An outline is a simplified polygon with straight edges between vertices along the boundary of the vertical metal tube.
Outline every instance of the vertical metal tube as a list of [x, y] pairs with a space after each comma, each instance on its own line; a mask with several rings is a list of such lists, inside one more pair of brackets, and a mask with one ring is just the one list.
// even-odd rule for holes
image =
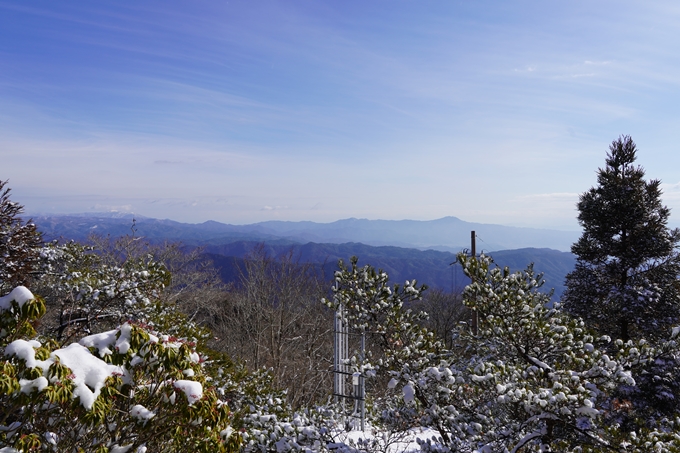
[[[472, 315], [472, 320], [471, 325], [473, 334], [476, 335], [478, 334], [478, 311], [474, 308]], [[471, 256], [476, 259], [476, 234], [474, 230], [471, 233]]]
[[363, 367], [365, 358], [365, 332], [362, 331], [361, 336], [361, 363], [362, 367], [361, 374], [359, 378], [359, 395], [360, 399], [361, 423], [361, 429], [363, 433], [365, 430], [365, 420], [366, 416], [365, 409], [365, 382], [364, 371]]
[[334, 380], [334, 384], [333, 391], [335, 404], [339, 403], [340, 397], [337, 395], [340, 395], [339, 364], [340, 345], [339, 341], [340, 327], [339, 325], [340, 321], [340, 309], [338, 309], [335, 314], [334, 321], [334, 360], [333, 364]]

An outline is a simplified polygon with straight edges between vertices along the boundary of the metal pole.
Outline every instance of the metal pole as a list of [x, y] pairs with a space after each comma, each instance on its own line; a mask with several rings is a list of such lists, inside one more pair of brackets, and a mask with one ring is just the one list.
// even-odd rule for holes
[[340, 316], [340, 309], [339, 307], [335, 314], [334, 321], [334, 360], [333, 364], [334, 378], [334, 385], [333, 389], [334, 397], [336, 404], [340, 402], [339, 394], [340, 387], [339, 358], [340, 347], [339, 340], [339, 334], [340, 328], [339, 324]]
[[359, 389], [361, 415], [361, 429], [363, 433], [365, 430], [365, 386], [363, 366], [364, 362], [365, 354], [365, 332], [362, 331], [361, 338], [361, 358], [362, 370], [361, 374], [359, 378]]
[[471, 231], [471, 253], [474, 258], [476, 255], [476, 233], [473, 229], [473, 231]]
[[[473, 334], [476, 335], [478, 334], [478, 313], [476, 309], [474, 309], [472, 315], [472, 320], [471, 325]], [[474, 230], [471, 233], [471, 256], [476, 258], [476, 234]], [[474, 284], [474, 279], [473, 282]]]
[[345, 399], [344, 397], [349, 395], [348, 391], [346, 387], [346, 379], [349, 372], [349, 366], [348, 362], [349, 354], [349, 331], [347, 322], [346, 317], [346, 313], [343, 306], [342, 317], [342, 329], [341, 336], [342, 340], [341, 361], [342, 388], [343, 402], [343, 410], [345, 406], [346, 397]]
[[345, 382], [346, 378], [345, 371], [346, 366], [347, 346], [345, 318], [344, 308], [341, 304], [335, 314], [334, 345], [334, 398], [336, 403], [341, 403], [344, 408], [345, 398]]

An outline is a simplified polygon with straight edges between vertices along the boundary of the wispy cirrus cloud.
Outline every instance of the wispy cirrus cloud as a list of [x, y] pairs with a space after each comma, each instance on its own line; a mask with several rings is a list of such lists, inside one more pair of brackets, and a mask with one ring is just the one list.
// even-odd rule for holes
[[[671, 2], [603, 4], [581, 1], [560, 4], [532, 1], [510, 4], [434, 2], [426, 8], [405, 1], [386, 8], [365, 2], [325, 3], [306, 1], [291, 3], [197, 2], [191, 5], [153, 0], [142, 4], [69, 5], [0, 3], [0, 52], [4, 61], [0, 77], [0, 150], [3, 156], [2, 178], [10, 177], [16, 193], [39, 206], [86, 211], [94, 206], [126, 206], [161, 217], [248, 222], [275, 218], [330, 220], [347, 217], [431, 219], [451, 215], [493, 223], [575, 225], [574, 205], [578, 194], [592, 185], [609, 143], [621, 133], [632, 134], [642, 149], [658, 150], [640, 156], [650, 175], [673, 181], [674, 151], [669, 144], [679, 142], [678, 115], [680, 68], [676, 63], [674, 42], [680, 33], [680, 9]], [[664, 201], [675, 204], [676, 187], [667, 186]]]

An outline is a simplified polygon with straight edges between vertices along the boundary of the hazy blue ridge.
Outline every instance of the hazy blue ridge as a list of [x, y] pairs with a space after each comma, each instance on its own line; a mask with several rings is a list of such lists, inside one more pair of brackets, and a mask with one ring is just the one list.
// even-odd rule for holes
[[[509, 244], [524, 244], [534, 238], [538, 244], [566, 242], [569, 236], [564, 232], [475, 224], [451, 217], [430, 221], [374, 221], [362, 219], [348, 219], [328, 224], [309, 222], [266, 222], [250, 225], [231, 225], [210, 221], [199, 224], [187, 224], [173, 221], [136, 217], [133, 225], [132, 216], [81, 215], [77, 216], [39, 216], [32, 219], [48, 240], [55, 238], [84, 240], [91, 234], [118, 236], [134, 234], [145, 238], [152, 242], [169, 241], [180, 241], [188, 246], [201, 246], [218, 267], [225, 282], [237, 282], [239, 273], [238, 267], [259, 244], [263, 244], [267, 253], [274, 257], [289, 253], [299, 262], [317, 264], [327, 278], [331, 279], [340, 258], [347, 262], [351, 256], [358, 256], [360, 265], [369, 264], [388, 273], [392, 281], [398, 283], [414, 279], [431, 287], [458, 291], [468, 283], [459, 266], [455, 264], [455, 253], [470, 246], [456, 245], [469, 243], [471, 228], [477, 232], [477, 250], [491, 255], [499, 266], [508, 266], [513, 270], [524, 269], [530, 263], [534, 263], [536, 271], [544, 273], [546, 291], [555, 288], [555, 300], [564, 291], [564, 276], [573, 269], [575, 261], [573, 254], [546, 247], [521, 247], [503, 250], [496, 248]], [[422, 235], [429, 235], [429, 241], [443, 245], [426, 247], [427, 240], [418, 239]], [[537, 231], [545, 234], [537, 236]]]
[[[431, 288], [439, 288], [448, 291], [460, 291], [469, 281], [456, 261], [456, 254], [431, 250], [424, 251], [390, 246], [375, 247], [360, 243], [328, 244], [311, 243], [290, 245], [276, 244], [264, 242], [264, 250], [269, 256], [276, 257], [291, 253], [294, 259], [302, 263], [313, 263], [319, 265], [327, 279], [331, 280], [339, 259], [349, 263], [349, 257], [355, 256], [359, 257], [359, 265], [369, 264], [388, 273], [392, 282], [403, 284], [405, 280], [415, 279]], [[499, 251], [490, 253], [498, 266], [507, 266], [513, 271], [525, 269], [532, 262], [535, 270], [544, 273], [545, 284], [543, 290], [547, 292], [554, 288], [555, 294], [553, 300], [557, 300], [564, 290], [564, 276], [574, 268], [575, 258], [573, 254], [549, 249], [527, 248], [523, 249]], [[222, 269], [222, 275], [226, 282], [239, 273], [229, 267], [240, 263], [234, 259], [245, 259], [261, 243], [255, 242], [241, 241], [217, 246], [208, 246], [204, 249]]]
[[[136, 233], [149, 239], [170, 239], [181, 240], [193, 245], [209, 241], [213, 243], [228, 239], [237, 240], [264, 240], [283, 239], [295, 243], [337, 243], [358, 242], [375, 246], [389, 245], [410, 248], [444, 250], [453, 252], [470, 246], [470, 231], [476, 231], [478, 251], [489, 251], [536, 247], [567, 251], [578, 237], [579, 232], [514, 227], [466, 222], [454, 217], [447, 217], [431, 221], [346, 219], [330, 223], [270, 221], [247, 225], [233, 225], [210, 221], [199, 224], [191, 224], [135, 216]], [[73, 237], [84, 238], [92, 232], [115, 235], [130, 234], [133, 215], [103, 215], [51, 216], [36, 216], [34, 221], [48, 237]]]

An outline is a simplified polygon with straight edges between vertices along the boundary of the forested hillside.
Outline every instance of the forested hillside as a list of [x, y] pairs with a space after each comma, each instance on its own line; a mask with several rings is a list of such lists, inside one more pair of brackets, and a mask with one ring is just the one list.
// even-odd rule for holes
[[[425, 251], [395, 247], [373, 247], [357, 243], [337, 244], [278, 245], [265, 242], [265, 250], [275, 258], [290, 253], [301, 263], [309, 263], [319, 267], [327, 280], [331, 281], [339, 259], [347, 261], [353, 256], [359, 256], [361, 264], [370, 264], [387, 272], [396, 283], [411, 279], [427, 284], [430, 288], [459, 293], [469, 282], [453, 253], [429, 250]], [[558, 300], [564, 289], [564, 277], [574, 268], [575, 258], [571, 253], [547, 249], [527, 249], [499, 251], [490, 254], [498, 265], [516, 269], [528, 263], [534, 263], [536, 268], [544, 273], [545, 285], [543, 291], [554, 289], [554, 300]], [[258, 243], [243, 241], [219, 246], [208, 246], [203, 248], [219, 270], [225, 282], [237, 281], [239, 267], [247, 256], [257, 247]]]

